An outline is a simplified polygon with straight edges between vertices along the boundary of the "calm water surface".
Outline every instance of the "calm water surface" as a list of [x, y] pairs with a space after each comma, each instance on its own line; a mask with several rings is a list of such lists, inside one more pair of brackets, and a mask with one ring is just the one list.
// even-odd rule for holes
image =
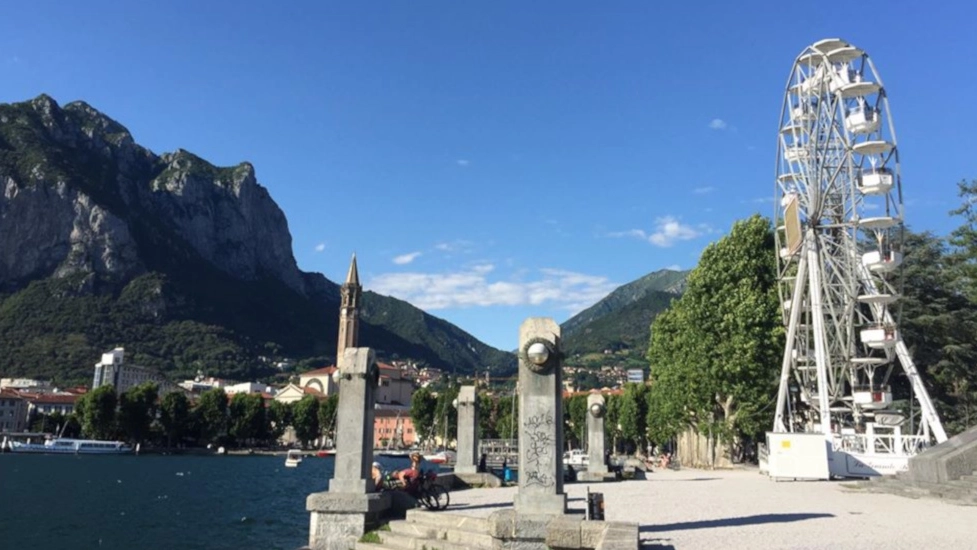
[[294, 550], [307, 543], [309, 516], [304, 507], [307, 494], [326, 489], [333, 472], [333, 458], [306, 458], [298, 468], [284, 468], [284, 457], [248, 456], [87, 456], [0, 454], [0, 549], [281, 549]]

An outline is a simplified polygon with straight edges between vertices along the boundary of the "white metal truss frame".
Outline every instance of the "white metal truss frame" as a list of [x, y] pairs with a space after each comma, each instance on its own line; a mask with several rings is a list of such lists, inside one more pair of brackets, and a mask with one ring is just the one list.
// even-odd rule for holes
[[[862, 255], [872, 252], [887, 262], [901, 252], [903, 225], [902, 189], [897, 145], [888, 99], [877, 70], [867, 54], [840, 40], [828, 39], [809, 46], [796, 58], [785, 90], [778, 144], [775, 185], [779, 290], [787, 332], [773, 431], [819, 432], [838, 437], [843, 428], [853, 428], [882, 412], [877, 405], [861, 403], [854, 396], [856, 389], [887, 390], [896, 362], [910, 381], [921, 412], [917, 435], [946, 440], [944, 429], [898, 330], [899, 306], [887, 297], [899, 297], [897, 270], [880, 263], [872, 270]], [[787, 242], [787, 220], [782, 207], [796, 196], [799, 208], [800, 242]], [[860, 187], [862, 175], [873, 172], [887, 174], [889, 187]], [[885, 341], [872, 343], [863, 331], [884, 327]], [[796, 395], [792, 404], [791, 387]]]

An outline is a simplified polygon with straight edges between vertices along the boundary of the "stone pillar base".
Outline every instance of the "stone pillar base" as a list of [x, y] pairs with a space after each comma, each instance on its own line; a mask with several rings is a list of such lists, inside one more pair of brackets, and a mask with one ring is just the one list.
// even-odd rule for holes
[[544, 514], [545, 515], [561, 515], [566, 513], [567, 508], [566, 493], [551, 494], [529, 493], [517, 493], [514, 502], [515, 511], [521, 515], [525, 514], [532, 515]]
[[307, 498], [306, 508], [310, 513], [309, 549], [314, 550], [348, 550], [368, 531], [379, 526], [383, 517], [383, 512], [390, 508], [390, 495], [383, 493], [375, 493], [367, 494], [322, 492], [310, 494]]
[[598, 472], [582, 471], [577, 474], [577, 482], [597, 483], [618, 481], [615, 473], [605, 472]]

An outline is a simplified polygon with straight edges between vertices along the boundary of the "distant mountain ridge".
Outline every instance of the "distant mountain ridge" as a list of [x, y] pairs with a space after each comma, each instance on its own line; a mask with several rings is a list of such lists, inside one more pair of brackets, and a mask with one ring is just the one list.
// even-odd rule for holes
[[605, 350], [619, 351], [624, 349], [634, 358], [643, 357], [650, 335], [649, 328], [655, 316], [666, 309], [674, 298], [679, 297], [684, 290], [689, 271], [679, 271], [666, 269], [653, 272], [627, 284], [620, 286], [600, 301], [561, 324], [565, 351], [571, 356], [592, 353], [601, 353]]
[[[28, 102], [0, 105], [0, 375], [32, 374], [76, 381], [90, 379], [92, 366], [103, 351], [123, 344], [130, 360], [180, 376], [203, 369], [213, 374], [249, 379], [271, 373], [270, 357], [328, 359], [335, 352], [338, 318], [338, 285], [317, 273], [303, 273], [296, 265], [286, 218], [265, 188], [258, 183], [251, 163], [219, 168], [185, 150], [158, 155], [138, 145], [125, 127], [81, 101], [61, 106], [44, 94]], [[465, 332], [402, 301], [368, 292], [363, 299], [360, 343], [390, 357], [412, 358], [459, 374], [489, 367], [505, 372], [516, 368], [514, 355], [489, 347]]]

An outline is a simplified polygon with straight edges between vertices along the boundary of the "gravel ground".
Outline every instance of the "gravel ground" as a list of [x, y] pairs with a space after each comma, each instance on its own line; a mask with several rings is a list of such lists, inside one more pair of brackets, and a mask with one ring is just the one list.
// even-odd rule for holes
[[[698, 549], [924, 549], [977, 549], [977, 507], [958, 506], [927, 499], [917, 500], [891, 495], [848, 490], [839, 482], [774, 482], [754, 469], [726, 471], [672, 470], [649, 472], [647, 479], [601, 484], [565, 484], [570, 512], [584, 514], [587, 488], [604, 494], [606, 520], [635, 522], [639, 524], [642, 547], [683, 550]], [[486, 516], [496, 510], [512, 505], [516, 487], [452, 492], [449, 513], [477, 516]]]

